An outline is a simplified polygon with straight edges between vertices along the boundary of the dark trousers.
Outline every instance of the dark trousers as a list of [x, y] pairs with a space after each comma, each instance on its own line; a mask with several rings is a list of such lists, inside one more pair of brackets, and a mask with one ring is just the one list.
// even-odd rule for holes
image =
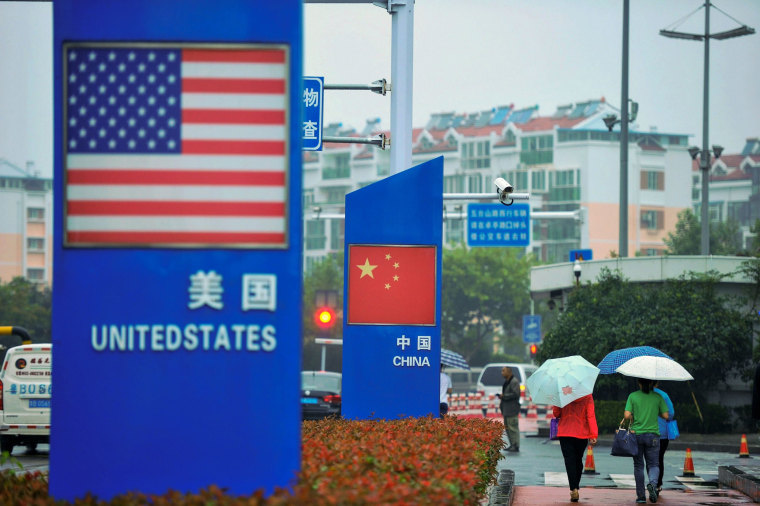
[[660, 439], [659, 458], [659, 476], [657, 484], [658, 488], [662, 486], [664, 470], [664, 455], [668, 447], [669, 441], [668, 439]]
[[583, 458], [584, 453], [587, 446], [588, 440], [571, 437], [564, 437], [559, 437], [560, 445], [565, 465], [570, 490], [578, 489], [581, 477], [584, 469]]

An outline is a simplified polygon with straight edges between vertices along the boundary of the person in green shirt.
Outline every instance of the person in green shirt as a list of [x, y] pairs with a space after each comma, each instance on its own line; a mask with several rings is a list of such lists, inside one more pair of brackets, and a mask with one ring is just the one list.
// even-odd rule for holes
[[[626, 402], [623, 421], [621, 419], [621, 425], [628, 419], [631, 432], [635, 435], [639, 449], [638, 453], [633, 459], [637, 496], [636, 503], [646, 503], [645, 489], [649, 491], [649, 498], [652, 503], [657, 502], [658, 494], [656, 489], [659, 476], [659, 436], [658, 415], [667, 420], [669, 415], [664, 399], [654, 391], [655, 381], [647, 379], [638, 379], [639, 390], [630, 394]], [[648, 477], [645, 488], [644, 465], [645, 461]]]

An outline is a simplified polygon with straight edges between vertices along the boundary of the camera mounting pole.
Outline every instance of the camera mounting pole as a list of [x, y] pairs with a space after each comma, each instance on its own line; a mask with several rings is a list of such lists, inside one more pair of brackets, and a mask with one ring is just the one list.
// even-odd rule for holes
[[370, 137], [343, 137], [323, 136], [321, 140], [325, 143], [349, 143], [368, 144], [377, 146], [384, 150], [390, 146], [390, 139], [383, 133]]
[[383, 78], [366, 85], [356, 84], [324, 84], [324, 90], [368, 90], [381, 95], [385, 96], [388, 91], [391, 91], [391, 85], [387, 82], [385, 78]]

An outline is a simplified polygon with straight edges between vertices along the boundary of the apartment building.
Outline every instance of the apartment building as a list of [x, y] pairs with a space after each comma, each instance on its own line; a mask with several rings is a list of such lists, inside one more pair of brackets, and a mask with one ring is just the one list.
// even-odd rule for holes
[[31, 162], [23, 169], [0, 157], [0, 281], [7, 282], [18, 276], [23, 276], [32, 281], [50, 285], [52, 281], [52, 179], [40, 178]]
[[[711, 160], [708, 189], [709, 207], [708, 213], [711, 224], [731, 220], [737, 223], [740, 230], [742, 248], [749, 249], [753, 235], [750, 229], [760, 217], [760, 138], [748, 138], [740, 154], [725, 154]], [[701, 216], [701, 194], [702, 172], [699, 168], [699, 159], [692, 162], [692, 194], [693, 210], [697, 216]]]
[[[603, 98], [559, 106], [551, 116], [540, 116], [538, 105], [519, 109], [512, 104], [473, 113], [446, 112], [432, 115], [427, 124], [413, 131], [412, 165], [440, 156], [444, 157], [444, 193], [474, 193], [495, 191], [493, 179], [504, 176], [520, 192], [529, 192], [531, 211], [581, 211], [581, 221], [562, 219], [533, 219], [530, 245], [525, 249], [547, 262], [567, 261], [570, 249], [591, 249], [595, 259], [608, 258], [617, 252], [619, 243], [620, 145], [619, 123], [611, 132], [604, 123], [605, 116], [621, 113]], [[629, 131], [628, 160], [628, 254], [660, 255], [666, 250], [663, 240], [675, 228], [678, 212], [692, 206], [690, 158], [687, 152], [688, 134], [641, 131], [633, 124]], [[339, 218], [321, 218], [308, 210], [316, 207], [325, 216], [343, 213], [345, 194], [389, 175], [389, 154], [373, 146], [357, 144], [325, 144], [323, 152], [309, 152], [304, 155], [305, 264], [307, 271], [318, 259], [343, 249], [343, 221]], [[445, 243], [465, 242], [466, 221], [451, 216], [442, 221]], [[361, 133], [340, 125], [329, 125], [327, 136], [364, 136], [378, 133], [376, 120], [368, 123]], [[469, 203], [445, 201], [446, 211], [454, 216]]]

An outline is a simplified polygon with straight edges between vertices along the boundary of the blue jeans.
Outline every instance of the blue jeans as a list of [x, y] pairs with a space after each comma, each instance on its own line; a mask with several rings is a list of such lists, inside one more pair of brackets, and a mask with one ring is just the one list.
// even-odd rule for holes
[[[659, 477], [659, 450], [660, 442], [659, 435], [651, 433], [635, 434], [638, 445], [639, 451], [637, 456], [633, 457], [634, 469], [637, 497], [645, 497], [646, 491], [646, 484], [651, 483], [656, 489]], [[645, 460], [648, 477], [645, 483], [644, 468]]]

